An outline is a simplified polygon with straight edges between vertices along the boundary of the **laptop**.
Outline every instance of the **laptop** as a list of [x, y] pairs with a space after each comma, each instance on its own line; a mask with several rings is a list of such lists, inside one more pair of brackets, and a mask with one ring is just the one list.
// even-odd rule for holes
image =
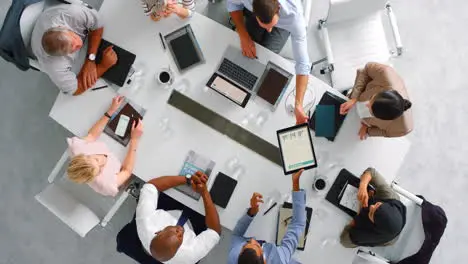
[[245, 57], [240, 49], [232, 46], [228, 46], [214, 75], [210, 79], [207, 84], [208, 87], [214, 90], [244, 108], [250, 98], [250, 94], [255, 91], [266, 68], [266, 65], [262, 64], [258, 60]]
[[110, 42], [106, 40], [102, 39], [98, 50], [96, 59], [96, 63], [100, 63], [102, 59], [103, 51], [109, 46], [113, 46], [113, 49], [117, 55], [118, 59], [117, 64], [113, 66], [104, 73], [102, 77], [107, 80], [121, 87], [124, 85], [131, 68], [136, 58], [136, 55]]

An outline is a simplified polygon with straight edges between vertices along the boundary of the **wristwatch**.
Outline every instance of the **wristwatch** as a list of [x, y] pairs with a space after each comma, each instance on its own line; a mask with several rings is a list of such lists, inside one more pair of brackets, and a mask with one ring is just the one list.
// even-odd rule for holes
[[88, 55], [88, 60], [93, 61], [93, 63], [96, 59], [96, 55], [91, 53], [91, 54]]
[[191, 185], [191, 181], [192, 175], [188, 174], [184, 177], [186, 177], [186, 183], [187, 185]]
[[111, 117], [112, 116], [107, 113], [109, 112], [105, 112], [104, 116], [108, 117], [110, 120]]

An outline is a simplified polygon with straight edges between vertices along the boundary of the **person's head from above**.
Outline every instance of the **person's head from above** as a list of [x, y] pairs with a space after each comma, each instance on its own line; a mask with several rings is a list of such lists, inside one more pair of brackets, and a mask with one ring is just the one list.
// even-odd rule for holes
[[382, 233], [392, 234], [396, 234], [400, 232], [404, 226], [406, 214], [406, 210], [401, 202], [396, 200], [389, 200], [387, 201], [379, 201], [368, 205], [370, 206], [366, 208], [362, 208], [360, 214], [355, 218], [357, 226], [363, 227], [367, 226], [378, 230]]
[[253, 12], [260, 26], [269, 32], [271, 32], [278, 22], [279, 18], [279, 14], [280, 6], [278, 0], [253, 0]]
[[52, 56], [62, 56], [73, 53], [81, 49], [83, 42], [80, 36], [72, 31], [62, 27], [54, 27], [49, 29], [43, 34], [42, 41], [42, 45], [46, 53]]
[[163, 262], [167, 261], [173, 258], [181, 245], [182, 245], [184, 232], [184, 228], [180, 226], [167, 226], [162, 230], [156, 233], [156, 236], [152, 240], [150, 246], [151, 255], [157, 260]]
[[240, 254], [238, 258], [238, 264], [265, 264], [265, 262], [263, 256], [263, 250], [261, 245], [255, 239], [251, 238], [243, 247]]
[[412, 103], [408, 100], [403, 98], [397, 91], [393, 90], [381, 92], [373, 96], [367, 105], [370, 111], [374, 117], [384, 120], [393, 120], [401, 116], [407, 110], [412, 107]]
[[94, 180], [95, 177], [100, 173], [102, 168], [106, 162], [106, 157], [103, 155], [85, 155], [81, 154], [72, 158], [68, 166], [67, 171], [68, 176], [70, 180], [76, 183], [88, 183]]

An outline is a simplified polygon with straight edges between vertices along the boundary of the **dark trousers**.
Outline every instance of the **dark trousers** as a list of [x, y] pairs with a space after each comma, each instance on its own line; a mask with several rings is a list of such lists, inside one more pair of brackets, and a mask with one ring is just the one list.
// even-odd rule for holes
[[270, 33], [265, 29], [260, 26], [254, 14], [248, 10], [244, 8], [244, 14], [246, 21], [246, 27], [249, 34], [253, 41], [274, 52], [278, 53], [281, 51], [290, 35], [290, 32], [284, 29], [279, 28], [275, 26]]
[[[147, 254], [143, 248], [138, 236], [137, 231], [135, 216], [134, 216], [133, 220], [120, 231], [117, 236], [117, 251], [125, 254], [139, 263], [144, 264], [160, 264], [160, 262], [156, 260], [151, 256]], [[182, 210], [183, 214], [187, 216], [191, 223], [195, 234], [199, 234], [207, 229], [204, 216], [201, 215], [165, 194], [160, 192], [158, 200], [158, 209], [169, 211], [172, 210]]]

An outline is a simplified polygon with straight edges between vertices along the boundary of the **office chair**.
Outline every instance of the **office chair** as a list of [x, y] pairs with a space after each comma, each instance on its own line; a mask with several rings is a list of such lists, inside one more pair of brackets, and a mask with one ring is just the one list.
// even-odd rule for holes
[[421, 207], [423, 200], [404, 189], [394, 182], [391, 186], [400, 196], [402, 202], [406, 207], [406, 222], [405, 226], [397, 240], [394, 244], [386, 246], [369, 248], [361, 247], [353, 260], [352, 264], [381, 264], [396, 263], [400, 260], [413, 254], [419, 250], [425, 238], [424, 230], [422, 225], [421, 216]]
[[40, 193], [35, 196], [36, 200], [48, 209], [67, 225], [74, 231], [83, 237], [92, 229], [99, 224], [104, 228], [131, 193], [132, 194], [136, 192], [137, 187], [133, 182], [124, 187], [117, 197], [118, 198], [105, 197], [97, 193], [85, 184], [76, 184], [70, 181], [64, 172], [61, 177], [57, 177], [63, 171], [69, 157], [67, 149], [63, 154], [48, 177], [49, 185]]
[[[328, 15], [319, 21], [318, 29], [326, 52], [326, 58], [313, 63], [314, 65], [326, 62], [325, 66], [321, 68], [320, 74], [330, 74], [331, 84], [334, 88], [340, 91], [344, 91], [353, 87], [357, 69], [364, 67], [367, 62], [378, 62], [388, 64], [391, 57], [401, 56], [403, 52], [403, 48], [395, 16], [390, 3], [388, 0], [330, 0], [329, 5]], [[390, 51], [384, 28], [382, 14], [385, 9], [392, 30], [395, 49]]]
[[[312, 3], [312, 1], [314, 0], [302, 0], [302, 3], [304, 20], [306, 24], [306, 29], [308, 33], [310, 24], [311, 17]], [[286, 59], [294, 61], [293, 53], [292, 49], [291, 38], [289, 37], [285, 45], [279, 54], [280, 55]]]
[[35, 57], [32, 52], [30, 45], [31, 41], [31, 36], [36, 22], [40, 15], [46, 8], [59, 4], [63, 3], [68, 4], [80, 4], [84, 5], [89, 8], [93, 8], [86, 3], [80, 0], [44, 0], [30, 5], [24, 9], [19, 22], [20, 30], [24, 45], [28, 52], [29, 58], [29, 63], [32, 69], [40, 71], [40, 67]]

